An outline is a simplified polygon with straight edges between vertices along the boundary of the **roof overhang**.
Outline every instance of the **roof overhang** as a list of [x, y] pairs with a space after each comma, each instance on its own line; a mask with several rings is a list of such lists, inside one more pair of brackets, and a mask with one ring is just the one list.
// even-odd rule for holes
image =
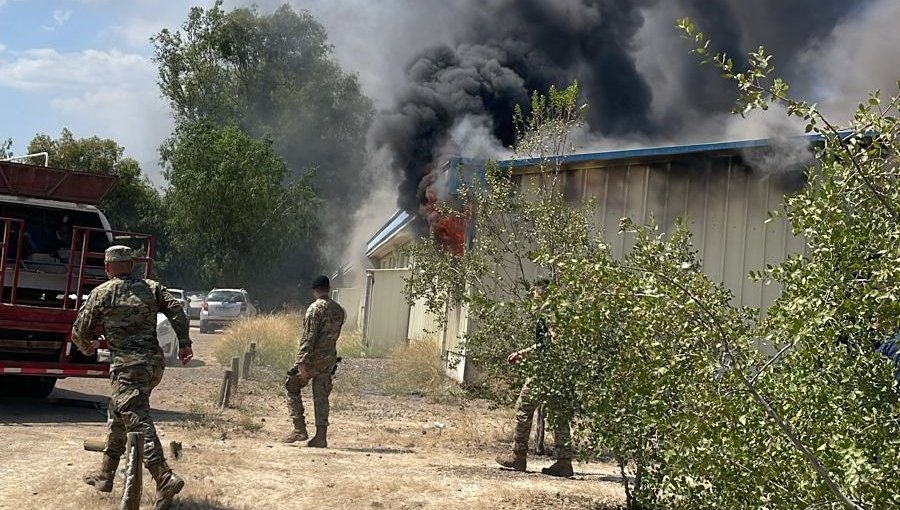
[[405, 211], [399, 210], [386, 222], [366, 244], [366, 256], [370, 258], [379, 258], [389, 251], [393, 247], [404, 243], [414, 238], [411, 226], [415, 219], [415, 217]]

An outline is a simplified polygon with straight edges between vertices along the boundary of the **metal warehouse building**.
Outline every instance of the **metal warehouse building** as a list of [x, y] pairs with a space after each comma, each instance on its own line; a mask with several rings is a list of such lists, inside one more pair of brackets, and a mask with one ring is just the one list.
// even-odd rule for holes
[[[616, 235], [620, 218], [628, 216], [641, 223], [653, 217], [664, 231], [672, 226], [677, 218], [686, 216], [706, 273], [732, 290], [735, 304], [767, 309], [781, 291], [776, 285], [764, 285], [747, 279], [748, 272], [782, 261], [789, 254], [803, 252], [803, 240], [793, 236], [784, 219], [767, 220], [769, 211], [780, 209], [786, 195], [804, 186], [804, 174], [801, 165], [784, 168], [777, 147], [765, 139], [757, 140], [623, 150], [572, 155], [562, 159], [562, 175], [565, 199], [575, 201], [594, 197], [596, 223], [603, 226], [614, 255], [623, 256], [634, 242], [630, 235]], [[359, 310], [359, 321], [369, 348], [378, 353], [418, 337], [431, 338], [440, 343], [445, 360], [465, 356], [460, 343], [470, 325], [464, 308], [450, 310], [446, 328], [438, 329], [419, 304], [409, 305], [402, 291], [410, 262], [397, 250], [415, 240], [411, 215], [401, 211], [392, 216], [367, 244], [366, 254], [374, 268], [367, 271], [365, 289], [338, 289], [338, 296], [345, 306]], [[452, 196], [473, 165], [455, 158], [440, 168]], [[502, 161], [524, 182], [538, 177], [536, 166], [525, 160]], [[812, 138], [791, 139], [792, 146], [800, 146], [801, 152], [813, 142]], [[460, 381], [468, 375], [466, 363], [459, 363], [454, 375]]]

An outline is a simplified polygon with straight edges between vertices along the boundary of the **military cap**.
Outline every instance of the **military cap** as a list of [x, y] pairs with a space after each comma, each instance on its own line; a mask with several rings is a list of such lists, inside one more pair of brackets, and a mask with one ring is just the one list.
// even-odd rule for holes
[[330, 282], [329, 277], [322, 275], [315, 277], [312, 281], [311, 288], [316, 289], [330, 289]]
[[133, 260], [132, 255], [132, 250], [130, 247], [122, 245], [115, 245], [105, 249], [104, 262], [129, 262]]

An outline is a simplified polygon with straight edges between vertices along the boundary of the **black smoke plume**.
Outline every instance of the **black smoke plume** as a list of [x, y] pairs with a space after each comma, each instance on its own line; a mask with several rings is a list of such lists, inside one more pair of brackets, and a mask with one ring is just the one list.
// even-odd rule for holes
[[[564, 86], [577, 79], [589, 108], [587, 120], [591, 131], [599, 135], [684, 140], [692, 119], [729, 110], [734, 100], [733, 86], [718, 77], [713, 68], [700, 66], [687, 54], [688, 44], [680, 42], [674, 26], [676, 17], [691, 16], [712, 35], [719, 48], [732, 54], [739, 66], [744, 64], [739, 56], [763, 43], [783, 61], [790, 61], [816, 39], [826, 36], [847, 15], [871, 3], [831, 0], [786, 1], [766, 0], [756, 2], [680, 0], [676, 2], [601, 0], [475, 0], [462, 12], [455, 42], [424, 49], [406, 67], [407, 85], [397, 93], [395, 107], [376, 118], [372, 133], [375, 145], [388, 148], [401, 177], [398, 205], [409, 212], [418, 213], [427, 200], [426, 187], [431, 169], [444, 160], [449, 133], [463, 118], [481, 116], [498, 142], [508, 147], [513, 141], [512, 109], [515, 104], [525, 104], [531, 91], [546, 91], [550, 85]], [[663, 58], [657, 77], [643, 74], [637, 60], [638, 54], [671, 51], [676, 44], [678, 59]], [[660, 33], [640, 34], [647, 18], [658, 14], [669, 17]], [[667, 97], [657, 93], [665, 80], [674, 80]], [[638, 38], [646, 45], [637, 47]]]

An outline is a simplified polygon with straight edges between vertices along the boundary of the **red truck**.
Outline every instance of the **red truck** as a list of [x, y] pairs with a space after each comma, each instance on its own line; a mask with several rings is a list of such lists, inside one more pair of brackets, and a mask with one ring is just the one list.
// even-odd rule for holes
[[104, 250], [113, 243], [130, 245], [138, 255], [136, 269], [148, 277], [152, 270], [155, 242], [151, 235], [113, 231], [106, 217], [97, 207], [115, 183], [114, 176], [0, 161], [0, 309], [0, 395], [43, 397], [50, 393], [60, 377], [109, 377], [109, 364], [80, 353], [71, 342], [71, 330], [77, 311], [90, 290], [106, 280], [103, 264]]

